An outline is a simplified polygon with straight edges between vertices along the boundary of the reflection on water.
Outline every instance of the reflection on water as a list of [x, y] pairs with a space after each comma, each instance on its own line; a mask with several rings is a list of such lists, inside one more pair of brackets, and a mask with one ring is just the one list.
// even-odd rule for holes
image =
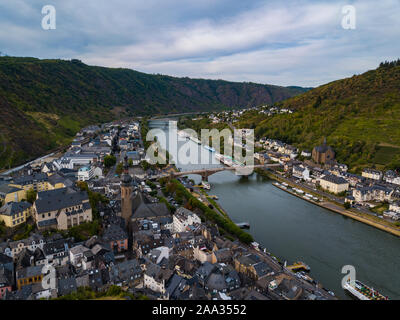
[[[248, 221], [251, 226], [249, 231], [255, 239], [280, 259], [290, 262], [297, 260], [304, 260], [311, 268], [310, 276], [321, 282], [325, 287], [334, 291], [340, 298], [349, 299], [341, 287], [341, 270], [344, 265], [355, 265], [358, 279], [394, 299], [400, 299], [400, 277], [399, 273], [400, 259], [400, 238], [314, 205], [285, 192], [273, 186], [267, 178], [254, 174], [248, 177], [240, 177], [231, 172], [221, 172], [208, 177], [213, 189], [209, 192], [218, 196], [219, 202], [228, 213], [233, 221], [237, 222]], [[176, 165], [183, 170], [207, 167], [203, 165], [181, 165]], [[202, 179], [198, 176], [194, 175], [189, 177], [197, 182]], [[200, 152], [209, 152], [204, 149]]]

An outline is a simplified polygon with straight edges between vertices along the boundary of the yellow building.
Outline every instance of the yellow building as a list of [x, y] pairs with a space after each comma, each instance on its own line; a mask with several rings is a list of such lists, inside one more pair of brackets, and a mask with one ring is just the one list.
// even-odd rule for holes
[[43, 266], [32, 266], [17, 271], [16, 273], [16, 277], [17, 287], [19, 291], [23, 286], [41, 282], [43, 278], [42, 270]]
[[8, 185], [19, 188], [25, 190], [25, 192], [31, 189], [32, 189], [38, 192], [45, 191], [53, 189], [53, 186], [48, 182], [48, 178], [47, 174], [43, 173], [37, 173], [37, 174], [21, 176], [14, 179], [12, 183]]
[[25, 223], [27, 218], [32, 215], [32, 211], [33, 207], [30, 203], [24, 201], [22, 202], [10, 202], [6, 204], [0, 208], [0, 221], [4, 221], [5, 225], [8, 227], [15, 227], [23, 223]]
[[23, 200], [26, 199], [26, 192], [24, 189], [5, 184], [0, 186], [0, 198], [3, 202], [3, 204], [5, 204], [11, 202], [18, 202]]

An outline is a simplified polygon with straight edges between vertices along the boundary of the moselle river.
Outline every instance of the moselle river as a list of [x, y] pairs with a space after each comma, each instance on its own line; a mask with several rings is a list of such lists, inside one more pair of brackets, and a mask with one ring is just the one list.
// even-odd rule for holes
[[[290, 263], [300, 259], [311, 267], [310, 276], [322, 283], [324, 287], [334, 291], [339, 298], [350, 299], [341, 287], [341, 279], [345, 276], [341, 272], [343, 265], [353, 265], [356, 270], [356, 278], [361, 281], [393, 299], [400, 299], [400, 238], [374, 228], [307, 202], [273, 186], [272, 182], [256, 174], [246, 177], [237, 176], [232, 172], [221, 172], [208, 177], [212, 188], [209, 193], [219, 197], [219, 202], [234, 222], [249, 222], [251, 227], [248, 231], [263, 246], [282, 261], [286, 260]], [[184, 164], [177, 163], [177, 167], [183, 171], [189, 169], [220, 166], [215, 164], [210, 165]], [[190, 141], [178, 144], [189, 143], [201, 153], [212, 155], [209, 151]], [[189, 177], [197, 182], [202, 181], [199, 176], [194, 175]], [[173, 152], [174, 148], [169, 148], [167, 142], [167, 148]]]

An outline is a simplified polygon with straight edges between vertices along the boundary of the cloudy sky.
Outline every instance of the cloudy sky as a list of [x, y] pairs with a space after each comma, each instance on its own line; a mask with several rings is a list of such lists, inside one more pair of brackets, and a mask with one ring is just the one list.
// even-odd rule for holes
[[[202, 78], [248, 81], [281, 85], [315, 86], [375, 68], [381, 61], [400, 58], [400, 0], [317, 1], [313, 0], [119, 0], [0, 0], [0, 51], [11, 56], [30, 56], [42, 58], [77, 58], [90, 65], [132, 68], [143, 72]], [[46, 5], [53, 5], [56, 10], [56, 30], [42, 30], [42, 8]], [[342, 7], [351, 4], [356, 10], [356, 29], [343, 29], [342, 24]]]

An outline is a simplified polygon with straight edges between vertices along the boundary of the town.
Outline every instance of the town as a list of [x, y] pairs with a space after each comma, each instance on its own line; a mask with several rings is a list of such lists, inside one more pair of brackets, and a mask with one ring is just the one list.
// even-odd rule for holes
[[[319, 300], [336, 299], [335, 294], [306, 274], [308, 266], [300, 262], [291, 266], [278, 259], [231, 221], [226, 213], [206, 195], [205, 191], [186, 177], [174, 179], [162, 178], [152, 182], [149, 177], [177, 170], [171, 165], [151, 165], [146, 161], [144, 136], [147, 128], [147, 120], [128, 119], [82, 129], [67, 150], [41, 158], [21, 167], [4, 172], [1, 177], [0, 193], [2, 204], [0, 211], [0, 299], [11, 300], [120, 298], [125, 299], [192, 300]], [[279, 149], [279, 142], [264, 141], [265, 146], [278, 150], [256, 155], [261, 161], [278, 160], [276, 152], [294, 151], [289, 146]], [[332, 157], [321, 149], [317, 157]], [[291, 161], [294, 171], [301, 165]], [[308, 182], [308, 176], [304, 169], [302, 177]], [[331, 182], [327, 181], [327, 187], [331, 188]]]
[[[315, 147], [311, 150], [301, 150], [294, 146], [279, 140], [264, 137], [255, 143], [255, 159], [260, 163], [281, 163], [281, 169], [270, 172], [269, 176], [284, 183], [275, 185], [283, 189], [312, 202], [321, 204], [325, 199], [340, 206], [332, 206], [331, 202], [326, 207], [340, 213], [343, 209], [349, 210], [363, 218], [369, 218], [373, 220], [372, 224], [382, 222], [387, 226], [400, 227], [400, 174], [393, 170], [381, 171], [374, 168], [364, 168], [360, 174], [350, 173], [347, 164], [339, 163], [335, 158], [335, 150], [327, 144], [325, 139], [321, 138], [321, 145]], [[204, 114], [192, 120], [209, 119], [211, 124], [229, 124], [231, 128], [246, 112], [256, 112], [260, 114], [265, 114], [269, 117], [280, 114], [293, 113], [293, 110], [265, 105], [257, 107], [245, 108], [239, 110], [225, 111], [218, 113]], [[399, 229], [394, 234], [400, 234]]]

